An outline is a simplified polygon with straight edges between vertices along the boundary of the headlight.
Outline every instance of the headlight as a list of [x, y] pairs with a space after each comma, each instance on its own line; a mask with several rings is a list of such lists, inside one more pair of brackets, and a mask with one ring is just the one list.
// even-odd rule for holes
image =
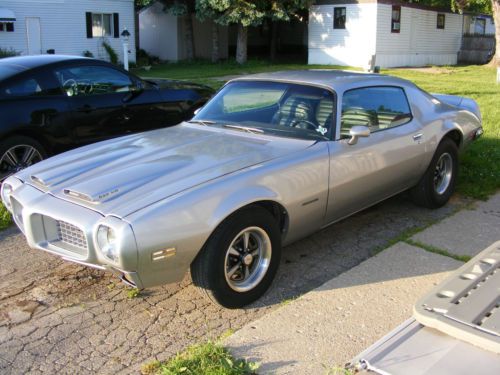
[[10, 196], [13, 190], [12, 186], [9, 184], [4, 183], [3, 185], [2, 183], [1, 193], [1, 197], [4, 204], [9, 211], [11, 211], [11, 207]]
[[102, 254], [114, 262], [118, 262], [119, 258], [118, 251], [116, 247], [116, 238], [115, 231], [111, 228], [104, 225], [99, 225], [97, 232], [97, 243]]

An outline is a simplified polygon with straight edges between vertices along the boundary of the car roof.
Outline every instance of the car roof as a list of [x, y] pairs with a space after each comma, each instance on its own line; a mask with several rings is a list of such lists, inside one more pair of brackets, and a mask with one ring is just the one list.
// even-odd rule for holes
[[20, 56], [11, 57], [0, 59], [0, 65], [6, 64], [19, 66], [28, 69], [34, 68], [45, 65], [59, 62], [64, 61], [80, 59], [86, 59], [80, 56], [58, 55], [52, 55], [48, 54], [46, 55]]
[[237, 78], [231, 81], [266, 80], [288, 82], [302, 84], [308, 84], [320, 86], [326, 86], [334, 90], [341, 91], [365, 85], [392, 85], [405, 86], [412, 85], [409, 81], [395, 77], [380, 74], [359, 72], [345, 70], [323, 69], [313, 69], [309, 70], [282, 71], [276, 72], [255, 74]]
[[[22, 56], [11, 57], [0, 59], [0, 81], [28, 70], [33, 69], [47, 65], [53, 64], [66, 61], [72, 61], [85, 60], [85, 57], [64, 55], [52, 55], [48, 54], [46, 55]], [[97, 60], [89, 59], [93, 61], [99, 61]]]

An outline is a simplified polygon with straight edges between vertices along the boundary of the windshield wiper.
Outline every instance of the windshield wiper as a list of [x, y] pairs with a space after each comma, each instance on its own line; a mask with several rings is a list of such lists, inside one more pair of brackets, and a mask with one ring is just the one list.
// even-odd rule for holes
[[195, 119], [197, 120], [191, 120], [187, 122], [190, 123], [198, 124], [206, 126], [212, 125], [216, 123], [215, 121], [207, 120], [201, 120]]
[[223, 126], [226, 128], [230, 128], [232, 129], [241, 130], [249, 133], [256, 134], [261, 134], [265, 132], [263, 130], [258, 128], [248, 127], [236, 125], [227, 124]]

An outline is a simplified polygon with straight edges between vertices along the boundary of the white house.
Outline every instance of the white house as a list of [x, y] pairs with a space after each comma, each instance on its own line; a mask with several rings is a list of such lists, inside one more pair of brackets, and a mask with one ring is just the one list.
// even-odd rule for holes
[[457, 55], [461, 45], [463, 16], [458, 14], [394, 0], [322, 0], [310, 8], [309, 19], [308, 64], [333, 64], [362, 67], [367, 67], [372, 57], [375, 56], [375, 65], [386, 67], [437, 65], [452, 65], [457, 63]]
[[51, 50], [58, 54], [81, 55], [86, 51], [91, 52], [96, 58], [109, 59], [108, 53], [103, 47], [103, 42], [107, 42], [115, 51], [118, 55], [120, 60], [123, 60], [123, 49], [120, 35], [125, 28], [130, 32], [130, 50], [129, 59], [135, 62], [135, 25], [134, 0], [0, 0], [0, 47], [8, 49], [12, 48], [24, 55], [33, 55], [46, 53]]
[[[185, 34], [183, 18], [175, 16], [164, 11], [164, 7], [160, 2], [156, 2], [149, 6], [140, 10], [138, 15], [139, 31], [139, 47], [144, 50], [149, 54], [158, 57], [162, 60], [175, 61], [186, 59], [185, 42]], [[195, 57], [200, 58], [210, 58], [212, 49], [212, 30], [213, 22], [209, 21], [201, 22], [193, 16], [193, 24]], [[228, 57], [228, 27], [218, 27], [219, 37], [219, 56], [222, 60]]]

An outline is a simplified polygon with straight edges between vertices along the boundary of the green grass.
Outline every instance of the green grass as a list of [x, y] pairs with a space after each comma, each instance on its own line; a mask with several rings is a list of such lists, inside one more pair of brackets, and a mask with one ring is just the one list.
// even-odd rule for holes
[[197, 375], [248, 375], [255, 374], [258, 367], [256, 363], [249, 362], [239, 359], [233, 358], [227, 349], [223, 347], [220, 343], [210, 341], [204, 344], [195, 345], [191, 346], [183, 352], [178, 354], [173, 358], [165, 363], [155, 362], [143, 365], [141, 369], [142, 374], [153, 374], [172, 375], [176, 374]]
[[[500, 85], [495, 84], [496, 69], [484, 66], [461, 66], [455, 67], [432, 68], [432, 73], [428, 70], [398, 69], [383, 70], [382, 73], [393, 75], [410, 80], [429, 92], [465, 96], [475, 99], [480, 105], [485, 133], [481, 139], [473, 143], [461, 157], [461, 168], [458, 182], [457, 191], [466, 196], [478, 199], [485, 199], [500, 187]], [[176, 63], [156, 65], [148, 72], [138, 70], [137, 73], [145, 77], [162, 77], [176, 79], [185, 79], [207, 84], [215, 88], [219, 87], [224, 83], [213, 78], [231, 75], [256, 73], [270, 71], [306, 69], [353, 69], [348, 67], [307, 65], [301, 64], [271, 64], [262, 60], [252, 60], [242, 66], [232, 61], [213, 64], [201, 61], [190, 63]]]
[[416, 241], [409, 239], [407, 239], [403, 241], [410, 245], [414, 246], [419, 247], [429, 252], [430, 252], [445, 256], [450, 257], [456, 260], [464, 262], [468, 262], [471, 258], [470, 256], [464, 255], [458, 255], [450, 253], [448, 251], [429, 245]]
[[9, 227], [13, 222], [12, 223], [12, 218], [9, 212], [4, 206], [1, 202], [0, 204], [0, 230], [2, 230]]

